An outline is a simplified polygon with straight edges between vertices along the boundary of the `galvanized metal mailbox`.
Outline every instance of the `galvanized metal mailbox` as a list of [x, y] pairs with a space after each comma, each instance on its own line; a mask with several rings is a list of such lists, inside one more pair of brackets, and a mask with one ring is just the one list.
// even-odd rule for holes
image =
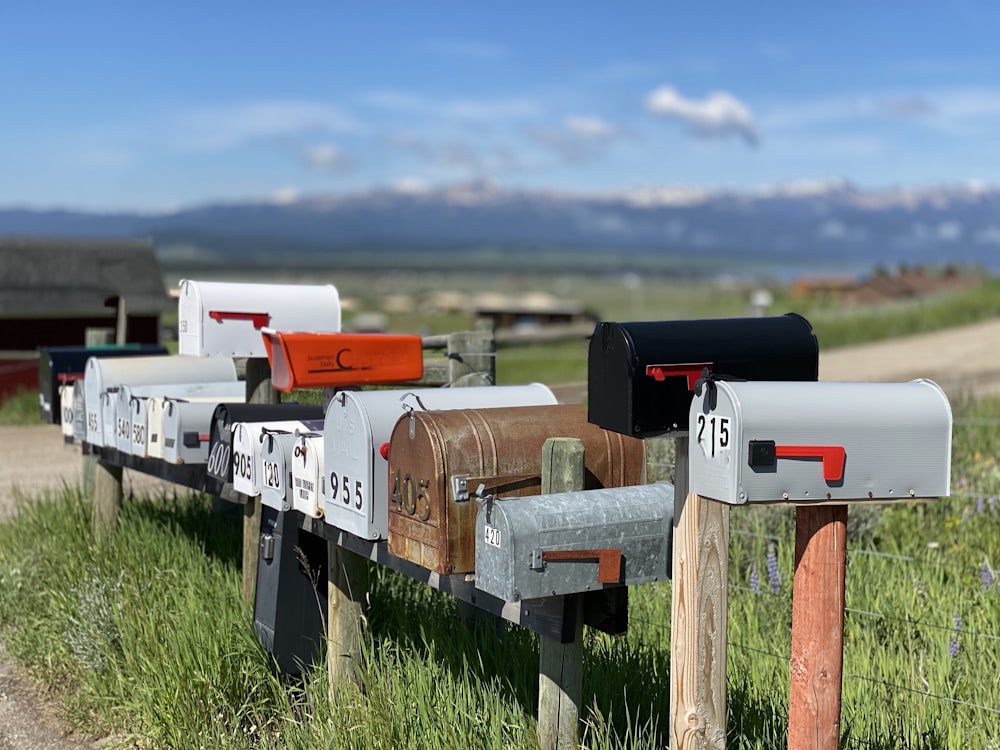
[[282, 330], [335, 332], [341, 329], [341, 310], [337, 289], [332, 285], [294, 285], [212, 282], [184, 280], [180, 284], [178, 336], [180, 354], [204, 357], [247, 357], [262, 358], [267, 356], [261, 331], [266, 327]]
[[208, 460], [211, 419], [219, 403], [212, 401], [185, 401], [174, 399], [165, 399], [161, 428], [163, 461], [172, 464], [206, 464]]
[[[645, 482], [645, 443], [589, 424], [582, 406], [564, 405], [421, 412], [416, 410], [400, 418], [393, 427], [389, 450], [389, 499], [388, 552], [441, 574], [473, 572], [475, 563], [476, 493], [482, 484], [482, 493], [504, 498], [537, 495], [541, 485], [541, 458], [544, 441], [552, 437], [577, 437], [583, 442], [585, 453], [585, 489], [638, 485]], [[356, 485], [348, 483], [349, 499], [354, 497]]]
[[388, 447], [393, 428], [400, 416], [416, 411], [556, 404], [556, 398], [548, 387], [537, 383], [523, 386], [487, 386], [463, 388], [429, 388], [405, 390], [365, 391], [340, 391], [328, 405], [324, 430], [324, 468], [327, 523], [362, 538], [375, 540], [387, 538], [389, 526]]
[[305, 433], [314, 434], [321, 432], [323, 428], [323, 420], [293, 421], [292, 422], [264, 423], [261, 429], [261, 459], [259, 465], [259, 478], [258, 482], [262, 503], [278, 510], [291, 510], [293, 493], [292, 475], [293, 453], [296, 440], [299, 434]]
[[848, 383], [706, 382], [692, 403], [690, 413], [689, 479], [691, 492], [726, 503], [808, 503], [905, 500], [943, 496], [950, 493], [950, 473], [952, 413], [945, 393], [931, 380], [917, 380], [906, 383]]
[[268, 496], [274, 500], [271, 506], [285, 503], [276, 499], [279, 491], [283, 499], [288, 483], [284, 458], [284, 440], [278, 440], [281, 450], [270, 453], [270, 461], [277, 463], [279, 455], [283, 458], [280, 466], [261, 466], [265, 442], [270, 447], [274, 445], [274, 440], [267, 440], [268, 435], [278, 437], [284, 434], [288, 439], [289, 454], [295, 430], [310, 431], [322, 428], [322, 421], [283, 420], [264, 422], [240, 422], [233, 426], [232, 450], [233, 460], [233, 490], [249, 496], [262, 495], [262, 488], [267, 487], [272, 491]]
[[423, 375], [423, 350], [421, 337], [412, 335], [339, 333], [287, 332], [264, 328], [262, 332], [272, 375], [272, 386], [279, 391], [289, 392], [295, 389], [398, 383], [419, 380]]
[[203, 358], [184, 356], [149, 356], [151, 357], [111, 358], [90, 357], [85, 367], [86, 441], [94, 445], [114, 447], [115, 431], [114, 411], [108, 403], [106, 412], [111, 421], [107, 425], [107, 435], [102, 413], [102, 394], [126, 384], [133, 386], [157, 384], [226, 381], [237, 381], [237, 374], [233, 360], [224, 358]]
[[293, 446], [291, 467], [292, 487], [292, 508], [307, 517], [323, 519], [325, 511], [324, 476], [324, 437], [322, 433], [311, 432], [297, 435]]
[[59, 409], [58, 391], [62, 384], [83, 377], [86, 361], [93, 356], [108, 358], [140, 356], [166, 355], [168, 350], [164, 346], [148, 344], [128, 344], [124, 346], [83, 347], [79, 346], [60, 346], [42, 347], [39, 351], [39, 400], [42, 421], [59, 425], [63, 420]]
[[500, 500], [488, 499], [480, 508], [476, 523], [475, 587], [509, 602], [664, 580], [669, 577], [675, 488], [666, 482], [640, 486], [591, 490]]
[[[163, 458], [163, 420], [172, 402], [209, 403], [214, 406], [220, 403], [243, 403], [245, 399], [245, 383], [241, 381], [223, 381], [211, 383], [171, 384], [158, 387], [142, 387], [141, 392], [151, 394], [140, 398], [140, 403], [132, 405], [133, 419], [133, 441], [131, 452], [136, 455]], [[135, 428], [136, 419], [145, 425], [145, 435], [138, 434]], [[207, 433], [211, 421], [209, 416], [200, 432]], [[145, 437], [145, 443], [141, 442], [141, 437]]]
[[590, 341], [588, 360], [588, 419], [601, 427], [637, 437], [646, 437], [686, 431], [688, 414], [695, 382], [705, 372], [748, 380], [815, 381], [818, 376], [818, 344], [809, 322], [795, 313], [777, 317], [622, 323], [605, 322], [598, 325]]
[[209, 455], [207, 465], [206, 487], [209, 492], [218, 494], [227, 486], [234, 483], [233, 440], [233, 427], [240, 422], [260, 422], [296, 419], [322, 419], [324, 415], [323, 407], [319, 405], [306, 405], [295, 403], [269, 404], [239, 404], [228, 403], [218, 405], [212, 417], [210, 428]]

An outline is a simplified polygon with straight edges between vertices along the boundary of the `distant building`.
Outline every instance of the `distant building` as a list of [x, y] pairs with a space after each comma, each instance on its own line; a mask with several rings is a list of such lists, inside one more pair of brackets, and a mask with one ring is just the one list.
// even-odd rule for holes
[[894, 272], [879, 268], [870, 278], [858, 279], [853, 277], [837, 276], [796, 279], [791, 285], [791, 295], [796, 298], [816, 297], [834, 300], [842, 304], [871, 304], [919, 297], [937, 293], [979, 286], [982, 281], [976, 277], [959, 274], [956, 268], [949, 266], [937, 273], [927, 273], [923, 267], [918, 265], [912, 267], [902, 266]]
[[483, 294], [476, 297], [471, 304], [471, 312], [477, 325], [489, 324], [494, 330], [539, 328], [557, 325], [586, 324], [593, 325], [597, 319], [585, 310], [583, 304], [577, 301], [560, 299], [544, 293], [534, 293], [516, 297], [508, 297], [497, 294]]
[[160, 313], [175, 306], [165, 292], [161, 271], [150, 241], [127, 239], [0, 237], [0, 400], [21, 386], [36, 388], [38, 380], [38, 347], [86, 344], [87, 329], [111, 329], [120, 343], [160, 343]]

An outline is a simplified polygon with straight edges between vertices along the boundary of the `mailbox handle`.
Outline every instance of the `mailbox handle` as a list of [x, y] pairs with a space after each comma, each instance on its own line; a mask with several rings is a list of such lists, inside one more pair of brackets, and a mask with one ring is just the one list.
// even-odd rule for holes
[[712, 371], [713, 363], [685, 363], [677, 364], [646, 365], [646, 375], [652, 377], [659, 383], [669, 376], [682, 376], [686, 378], [688, 390], [694, 391], [697, 380], [703, 376], [705, 370]]
[[221, 323], [224, 319], [241, 320], [251, 320], [255, 329], [261, 329], [266, 326], [270, 319], [269, 313], [258, 313], [225, 311], [213, 311], [208, 312], [210, 318]]
[[775, 445], [775, 458], [820, 458], [822, 463], [823, 479], [828, 482], [834, 482], [843, 480], [844, 466], [847, 452], [843, 446], [791, 445]]
[[598, 563], [598, 582], [604, 584], [612, 584], [621, 582], [621, 571], [622, 549], [589, 549], [587, 550], [546, 550], [542, 552], [542, 560], [546, 562], [555, 561], [579, 561], [596, 559]]

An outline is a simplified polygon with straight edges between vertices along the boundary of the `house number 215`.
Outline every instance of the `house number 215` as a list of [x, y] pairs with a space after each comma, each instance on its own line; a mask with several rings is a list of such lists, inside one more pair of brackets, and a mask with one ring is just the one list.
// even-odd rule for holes
[[697, 440], [709, 457], [715, 458], [717, 453], [728, 448], [730, 444], [730, 418], [713, 415], [697, 414]]

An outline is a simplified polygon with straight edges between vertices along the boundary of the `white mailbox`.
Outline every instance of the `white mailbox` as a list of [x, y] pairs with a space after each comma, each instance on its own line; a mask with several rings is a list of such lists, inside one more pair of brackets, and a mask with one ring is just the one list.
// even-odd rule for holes
[[73, 385], [73, 442], [86, 442], [87, 432], [86, 385], [84, 379], [79, 379]]
[[[233, 424], [232, 431], [233, 490], [248, 496], [262, 495], [263, 484], [262, 469], [264, 435], [265, 431], [276, 434], [285, 433], [294, 435], [295, 430], [310, 432], [322, 428], [322, 421], [311, 421], [287, 420], [268, 422], [241, 422]], [[267, 478], [273, 484], [280, 483], [282, 495], [285, 485], [284, 474], [276, 478], [270, 473]], [[278, 488], [271, 485], [272, 497]], [[285, 471], [284, 464], [280, 470]]]
[[82, 389], [82, 380], [62, 383], [59, 387], [58, 391], [59, 401], [59, 407], [61, 416], [60, 425], [65, 443], [72, 443], [74, 440], [74, 398], [76, 387], [76, 383], [80, 382]]
[[938, 385], [926, 379], [903, 383], [771, 382], [706, 382], [692, 402], [690, 417], [689, 479], [691, 492], [726, 503], [838, 503], [871, 500], [883, 501], [938, 497], [950, 494], [950, 476], [952, 415], [948, 399]]
[[292, 480], [292, 508], [308, 517], [323, 518], [325, 513], [324, 484], [324, 437], [322, 433], [302, 433], [297, 436], [293, 447], [291, 472]]
[[218, 401], [204, 401], [196, 402], [167, 399], [164, 407], [162, 425], [163, 461], [173, 464], [207, 464], [211, 421]]
[[674, 498], [674, 488], [667, 483], [601, 489], [485, 501], [476, 517], [475, 587], [509, 602], [582, 592], [668, 579], [670, 569]]
[[[145, 410], [137, 415], [133, 406], [133, 422], [138, 418], [145, 421], [145, 442], [140, 445], [135, 429], [133, 428], [134, 441], [131, 450], [135, 455], [159, 458], [164, 458], [162, 434], [164, 416], [170, 402], [210, 403], [214, 405], [221, 403], [243, 403], [245, 399], [245, 383], [241, 381], [222, 381], [217, 382], [182, 384], [171, 384], [149, 391], [155, 395], [143, 400], [140, 408]], [[211, 425], [208, 419], [205, 425]]]
[[332, 285], [293, 285], [211, 282], [184, 280], [180, 282], [179, 313], [179, 350], [181, 354], [205, 357], [221, 356], [262, 358], [267, 356], [261, 330], [266, 327], [286, 331], [337, 332], [341, 329], [341, 310], [337, 289]]
[[545, 385], [536, 383], [522, 386], [490, 386], [463, 388], [429, 388], [412, 390], [342, 391], [333, 398], [328, 407], [324, 429], [324, 464], [326, 516], [327, 523], [362, 538], [373, 540], [388, 538], [388, 442], [397, 419], [408, 411], [546, 405], [556, 404], [556, 398]]
[[[237, 381], [237, 375], [234, 363], [231, 359], [163, 355], [159, 356], [123, 358], [107, 358], [93, 357], [87, 360], [85, 371], [86, 441], [99, 447], [105, 445], [105, 425], [102, 415], [102, 394], [125, 384], [132, 386], [157, 384], [223, 381]], [[108, 426], [107, 444], [113, 448], [115, 423], [110, 404], [108, 408], [111, 421]]]

